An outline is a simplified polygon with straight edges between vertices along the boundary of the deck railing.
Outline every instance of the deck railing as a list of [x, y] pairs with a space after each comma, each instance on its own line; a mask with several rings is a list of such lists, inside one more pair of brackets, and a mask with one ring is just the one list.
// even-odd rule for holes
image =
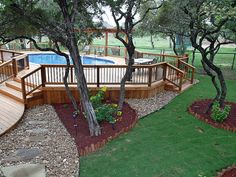
[[13, 69], [14, 63], [14, 61], [12, 60], [10, 60], [0, 65], [0, 84], [9, 79], [13, 77], [14, 75]]
[[40, 88], [42, 86], [44, 86], [43, 79], [41, 78], [44, 78], [44, 74], [42, 69], [42, 67], [40, 67], [36, 69], [22, 77], [21, 80], [22, 94], [24, 101], [26, 101], [26, 97], [36, 90]]
[[[21, 71], [27, 68], [29, 68], [29, 64], [28, 55], [23, 53], [12, 51], [6, 50], [2, 50], [1, 48], [0, 53], [0, 60], [2, 64], [0, 66], [1, 69], [4, 65], [4, 69], [1, 70], [6, 70], [6, 64], [5, 66], [6, 61], [8, 63], [8, 67], [10, 67], [12, 68], [7, 70], [12, 70], [14, 76], [15, 76]], [[11, 64], [9, 66], [9, 60]]]
[[181, 91], [183, 82], [183, 78], [184, 72], [176, 67], [168, 63], [166, 63], [165, 76], [164, 80], [166, 80], [173, 84], [179, 88], [179, 91]]
[[[83, 65], [86, 80], [88, 85], [95, 85], [98, 87], [101, 85], [120, 85], [121, 80], [125, 73], [127, 66], [125, 65]], [[163, 79], [163, 71], [164, 63], [157, 63], [159, 64], [147, 65], [134, 65], [133, 68], [132, 79], [126, 83], [129, 85], [131, 84], [136, 85], [146, 85], [151, 86], [151, 84], [162, 79]], [[45, 84], [54, 85], [63, 84], [63, 79], [66, 69], [66, 65], [41, 65], [42, 69], [44, 73], [45, 80]], [[69, 73], [68, 82], [69, 86], [77, 83], [77, 81], [75, 77], [75, 73], [74, 66], [70, 66]]]
[[[162, 80], [165, 80], [175, 85], [181, 92], [183, 81], [188, 80], [193, 84], [194, 71], [194, 67], [188, 64], [188, 56], [179, 57], [179, 56], [159, 54], [146, 53], [136, 52], [137, 58], [154, 58], [158, 59], [153, 64], [145, 65], [132, 65], [132, 79], [126, 82], [127, 85], [139, 85], [151, 87], [155, 83]], [[46, 87], [49, 85], [64, 85], [63, 78], [66, 71], [66, 65], [42, 65], [31, 72], [27, 74], [21, 78], [22, 90], [23, 99], [26, 101], [27, 96], [34, 92], [36, 90], [41, 87]], [[102, 85], [120, 85], [121, 80], [126, 72], [127, 65], [83, 65], [84, 72], [86, 80], [88, 85], [92, 85], [98, 87]], [[29, 65], [28, 56], [25, 54], [10, 51], [0, 50], [1, 61], [5, 63], [0, 64], [0, 83], [1, 83], [10, 78], [16, 76], [18, 72], [28, 67]], [[77, 84], [74, 66], [70, 65], [69, 70], [68, 84], [73, 85]], [[110, 48], [117, 52], [117, 55], [121, 55], [120, 54], [119, 48], [113, 47], [115, 48]], [[109, 49], [107, 50], [109, 54]]]
[[194, 67], [191, 65], [180, 59], [178, 61], [178, 68], [182, 70], [183, 71], [184, 71], [183, 79], [185, 79], [191, 82], [191, 84], [193, 83], [194, 79], [194, 75], [195, 67]]

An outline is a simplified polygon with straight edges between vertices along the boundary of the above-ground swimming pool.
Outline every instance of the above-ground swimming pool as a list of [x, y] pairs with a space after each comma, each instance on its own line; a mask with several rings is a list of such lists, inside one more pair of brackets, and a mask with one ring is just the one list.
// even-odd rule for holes
[[[66, 59], [62, 56], [55, 54], [49, 54], [42, 53], [38, 54], [28, 54], [29, 58], [29, 62], [37, 64], [66, 64]], [[98, 65], [101, 64], [114, 64], [116, 63], [110, 60], [100, 58], [84, 56], [81, 56], [82, 62], [84, 64]], [[71, 63], [72, 65], [72, 60]]]

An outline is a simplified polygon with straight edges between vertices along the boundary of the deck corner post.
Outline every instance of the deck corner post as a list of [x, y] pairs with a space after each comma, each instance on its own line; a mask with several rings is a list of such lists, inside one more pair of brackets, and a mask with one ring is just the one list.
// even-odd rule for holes
[[100, 76], [100, 67], [98, 66], [96, 66], [97, 70], [97, 87], [100, 87], [100, 78], [99, 80]]
[[181, 92], [183, 83], [183, 73], [181, 73], [180, 76], [179, 89], [180, 93]]
[[194, 78], [195, 69], [193, 67], [192, 69], [191, 82], [191, 84], [193, 84]]
[[45, 87], [46, 79], [45, 65], [44, 67], [42, 64], [41, 69], [41, 73], [42, 83], [42, 87]]
[[167, 63], [163, 63], [163, 80], [165, 81], [166, 80], [167, 68]]
[[13, 75], [15, 78], [17, 75], [17, 63], [15, 58], [13, 58], [12, 61]]
[[25, 80], [24, 78], [21, 78], [21, 83], [22, 91], [22, 95], [24, 102], [25, 104], [26, 102], [26, 93]]
[[152, 67], [147, 68], [149, 69], [148, 72], [149, 70], [148, 81], [148, 86], [150, 87], [152, 83]]

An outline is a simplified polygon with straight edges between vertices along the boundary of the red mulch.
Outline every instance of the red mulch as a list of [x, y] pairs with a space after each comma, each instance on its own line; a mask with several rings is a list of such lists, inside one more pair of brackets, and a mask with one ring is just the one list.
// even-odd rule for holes
[[215, 127], [219, 128], [223, 128], [223, 129], [231, 131], [236, 132], [236, 103], [228, 102], [227, 102], [224, 104], [231, 105], [231, 109], [230, 113], [228, 117], [224, 122], [220, 123], [218, 123], [211, 119], [210, 115], [210, 111], [207, 115], [206, 113], [206, 109], [207, 111], [208, 107], [212, 100], [201, 100], [193, 103], [189, 108], [189, 112], [191, 113], [201, 120], [202, 120]]
[[218, 173], [217, 177], [236, 177], [236, 165], [233, 165], [229, 167], [225, 169], [224, 169], [219, 173]]
[[[220, 123], [218, 123], [212, 120], [210, 116], [210, 111], [207, 115], [206, 113], [206, 109], [207, 111], [208, 107], [212, 100], [201, 100], [194, 102], [189, 108], [189, 112], [194, 115], [201, 120], [215, 127], [220, 128], [231, 131], [236, 132], [236, 103], [228, 102], [226, 102], [227, 105], [231, 105], [231, 109], [230, 113], [228, 117], [224, 122]], [[218, 177], [236, 177], [236, 166], [232, 167], [222, 171]]]
[[[134, 126], [137, 121], [137, 116], [135, 110], [134, 110], [126, 103], [125, 103], [122, 111], [123, 113], [122, 115], [115, 124], [114, 129], [113, 129], [111, 124], [105, 121], [101, 122], [100, 125], [102, 128], [102, 135], [95, 137], [96, 136], [91, 137], [89, 131], [88, 124], [81, 110], [80, 111], [79, 117], [74, 120], [72, 116], [74, 110], [72, 104], [54, 104], [54, 107], [59, 117], [70, 134], [75, 140], [80, 155], [85, 155], [90, 152], [92, 152], [104, 145], [107, 142], [112, 139], [116, 137], [120, 134], [126, 131], [127, 131]], [[77, 124], [77, 132], [75, 126], [73, 125]]]
[[236, 167], [234, 167], [229, 169], [228, 169], [223, 172], [220, 176], [221, 177], [236, 177]]

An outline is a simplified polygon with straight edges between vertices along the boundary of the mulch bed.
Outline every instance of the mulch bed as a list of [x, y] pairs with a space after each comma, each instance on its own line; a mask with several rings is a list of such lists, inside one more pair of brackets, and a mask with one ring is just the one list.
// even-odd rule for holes
[[236, 175], [236, 165], [232, 165], [234, 166], [228, 167], [228, 168], [221, 171], [217, 176], [218, 177], [235, 177]]
[[[208, 107], [212, 100], [198, 100], [200, 101], [195, 101], [189, 108], [189, 112], [195, 116], [199, 119], [217, 128], [220, 128], [231, 131], [236, 132], [236, 103], [228, 102], [226, 102], [227, 105], [231, 105], [231, 110], [229, 115], [227, 119], [222, 123], [218, 123], [212, 120], [210, 116], [210, 111], [207, 115], [206, 113], [206, 109], [207, 111]], [[218, 177], [236, 177], [236, 167], [235, 165], [221, 171], [217, 176]]]
[[[65, 126], [68, 131], [74, 139], [78, 149], [80, 155], [82, 156], [95, 151], [99, 148], [106, 144], [110, 140], [115, 138], [121, 134], [121, 133], [126, 132], [134, 126], [138, 120], [136, 112], [126, 103], [125, 103], [122, 111], [123, 113], [121, 117], [118, 117], [118, 121], [114, 124], [114, 127], [109, 123], [105, 121], [101, 122], [100, 125], [102, 129], [102, 135], [96, 137], [96, 136], [91, 137], [89, 131], [88, 124], [81, 110], [80, 111], [79, 117], [75, 119], [71, 118], [74, 111], [72, 104], [57, 104], [53, 105], [59, 117]], [[73, 126], [77, 124], [77, 127]]]
[[200, 101], [195, 101], [189, 108], [189, 112], [195, 116], [199, 119], [217, 128], [220, 128], [231, 131], [236, 132], [236, 103], [228, 102], [227, 102], [224, 104], [231, 105], [231, 110], [229, 115], [227, 119], [222, 123], [218, 123], [211, 119], [210, 115], [210, 111], [207, 115], [206, 113], [206, 109], [207, 111], [208, 107], [212, 100], [198, 100]]

